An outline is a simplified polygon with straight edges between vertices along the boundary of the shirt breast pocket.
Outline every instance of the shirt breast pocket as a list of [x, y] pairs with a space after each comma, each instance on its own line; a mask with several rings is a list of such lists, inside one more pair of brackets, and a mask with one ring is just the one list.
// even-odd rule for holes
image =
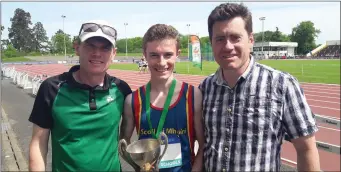
[[221, 100], [213, 100], [209, 101], [204, 101], [204, 104], [203, 113], [207, 115], [213, 115], [217, 113], [220, 109], [221, 107], [222, 109], [223, 101]]
[[221, 121], [222, 110], [223, 102], [222, 100], [213, 100], [211, 101], [204, 101], [204, 106], [203, 110], [205, 127], [205, 131], [210, 133], [211, 136], [216, 136], [218, 132], [219, 129], [220, 131], [220, 128], [217, 128], [217, 123]]
[[270, 131], [273, 132], [277, 131], [280, 121], [280, 113], [279, 109], [280, 109], [282, 103], [276, 98], [272, 98], [263, 96], [265, 97], [255, 97], [248, 100], [241, 100], [242, 104], [240, 106], [239, 110], [235, 114], [242, 122], [242, 126], [235, 126], [238, 127], [242, 127], [242, 138], [248, 142], [253, 141], [255, 137], [259, 138], [264, 136], [264, 134], [268, 134]]

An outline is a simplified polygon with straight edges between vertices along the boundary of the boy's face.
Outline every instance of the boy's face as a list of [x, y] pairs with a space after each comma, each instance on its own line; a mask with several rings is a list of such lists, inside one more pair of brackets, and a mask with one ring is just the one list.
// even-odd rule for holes
[[172, 75], [174, 68], [177, 56], [178, 56], [180, 52], [177, 48], [177, 43], [176, 39], [174, 39], [168, 38], [170, 39], [166, 39], [149, 42], [147, 43], [145, 51], [144, 50], [144, 55], [148, 64], [149, 70], [150, 68], [151, 76], [154, 78], [158, 78], [167, 79]]

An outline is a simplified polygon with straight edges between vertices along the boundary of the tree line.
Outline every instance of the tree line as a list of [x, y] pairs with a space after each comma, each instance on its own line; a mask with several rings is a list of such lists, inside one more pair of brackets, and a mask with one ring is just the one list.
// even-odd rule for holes
[[[64, 54], [64, 35], [65, 38], [66, 54], [74, 54], [73, 44], [78, 40], [78, 36], [72, 36], [69, 34], [65, 33], [60, 29], [50, 38], [47, 37], [43, 24], [40, 22], [35, 23], [32, 28], [31, 16], [30, 13], [18, 7], [14, 12], [13, 18], [10, 18], [11, 26], [8, 26], [8, 39], [1, 40], [1, 56], [7, 58], [27, 55], [56, 54]], [[266, 42], [270, 41], [275, 42], [298, 42], [297, 54], [305, 54], [317, 47], [315, 40], [321, 31], [315, 27], [313, 22], [309, 21], [301, 21], [296, 27], [292, 28], [292, 32], [289, 34], [282, 33], [277, 26], [274, 31], [268, 30], [264, 32], [264, 41]], [[121, 39], [117, 40], [117, 47], [118, 53], [126, 53], [126, 41], [127, 43], [127, 53], [142, 53], [142, 37], [135, 37], [133, 38]], [[180, 46], [182, 53], [188, 53], [188, 35], [180, 34]], [[209, 46], [210, 43], [208, 35], [200, 38], [202, 47]], [[254, 33], [255, 42], [262, 42], [262, 32]], [[1, 25], [1, 34], [5, 27]]]

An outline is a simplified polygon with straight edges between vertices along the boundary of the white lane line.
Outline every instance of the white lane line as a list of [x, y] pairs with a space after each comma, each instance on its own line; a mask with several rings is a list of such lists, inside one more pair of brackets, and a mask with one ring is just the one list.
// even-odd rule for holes
[[336, 93], [324, 92], [320, 92], [319, 90], [319, 92], [307, 90], [302, 90], [306, 93], [307, 92], [311, 92], [317, 94], [325, 94], [332, 95], [336, 95], [340, 96], [340, 93]]
[[310, 105], [308, 106], [314, 107], [326, 109], [335, 110], [339, 110], [341, 109], [335, 108], [324, 107], [320, 106]]
[[322, 102], [334, 104], [339, 104], [340, 106], [340, 102], [330, 101], [326, 101], [314, 99], [306, 99], [309, 101]]
[[305, 85], [315, 85], [328, 86], [339, 86], [340, 88], [340, 85], [338, 84], [331, 84], [319, 83], [315, 83], [303, 82], [299, 82]]
[[326, 115], [316, 114], [314, 115], [319, 116], [321, 116], [319, 117], [331, 119], [340, 120], [340, 118], [335, 117]]
[[[308, 91], [313, 91], [317, 93], [320, 93], [320, 91], [324, 91], [327, 89], [321, 89], [307, 88], [303, 87], [303, 88], [305, 92]], [[340, 90], [330, 90], [329, 88], [328, 92], [338, 94], [340, 94]]]
[[296, 162], [285, 158], [281, 158], [282, 160], [296, 165], [298, 164]]
[[329, 130], [333, 130], [339, 132], [340, 132], [340, 130], [326, 127], [320, 126], [318, 124], [318, 128], [323, 128]]
[[328, 98], [336, 99], [340, 99], [340, 97], [335, 97], [327, 96], [323, 96], [311, 94], [304, 94], [307, 96], [315, 97]]

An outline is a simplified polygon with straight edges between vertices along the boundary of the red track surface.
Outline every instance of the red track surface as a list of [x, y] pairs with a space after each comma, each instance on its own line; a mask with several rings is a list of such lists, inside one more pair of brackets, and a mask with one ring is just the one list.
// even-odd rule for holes
[[[340, 85], [315, 84], [301, 83], [303, 89], [309, 104], [314, 113], [326, 116], [340, 120]], [[50, 76], [59, 74], [69, 69], [69, 67], [61, 64], [49, 64], [45, 65], [15, 65], [17, 71], [27, 71], [31, 77], [37, 74], [46, 74]], [[109, 70], [108, 73], [126, 81], [130, 85], [133, 90], [146, 83], [149, 79], [149, 74], [140, 74], [135, 71]], [[340, 146], [340, 130], [325, 124], [319, 124], [319, 130], [316, 136], [316, 140]], [[319, 150], [321, 169], [324, 171], [340, 171], [340, 155]], [[296, 151], [290, 142], [284, 142], [282, 148], [282, 157], [291, 161], [296, 162]], [[176, 78], [196, 86], [207, 76], [186, 75], [176, 74]], [[287, 161], [282, 162], [288, 165], [294, 166], [296, 165]]]

